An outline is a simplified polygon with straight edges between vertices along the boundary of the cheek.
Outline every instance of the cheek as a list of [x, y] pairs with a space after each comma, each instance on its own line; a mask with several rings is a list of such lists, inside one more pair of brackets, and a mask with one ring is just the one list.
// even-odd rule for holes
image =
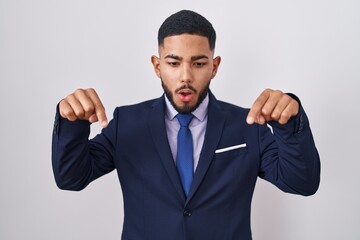
[[210, 79], [212, 77], [213, 73], [213, 67], [209, 65], [208, 66], [197, 70], [196, 73], [197, 76], [199, 80], [201, 79], [202, 81], [206, 81]]
[[171, 88], [171, 89], [178, 85], [179, 81], [179, 77], [174, 73], [164, 71], [162, 72], [161, 73], [161, 78], [165, 84]]
[[207, 72], [207, 78], [210, 79], [213, 77], [214, 72], [214, 68], [212, 67], [210, 67]]
[[205, 71], [201, 73], [200, 72], [197, 78], [197, 81], [196, 81], [199, 86], [203, 86], [208, 84], [208, 83], [211, 79], [213, 75], [212, 72], [208, 71]]
[[163, 79], [165, 78], [169, 81], [173, 81], [176, 80], [176, 79], [178, 75], [178, 71], [177, 73], [176, 69], [168, 67], [169, 66], [165, 65], [159, 70], [160, 74]]
[[176, 81], [175, 79], [169, 78], [172, 76], [167, 76], [166, 74], [162, 73], [161, 78], [161, 79], [163, 83], [166, 87], [168, 91], [172, 92], [177, 88]]

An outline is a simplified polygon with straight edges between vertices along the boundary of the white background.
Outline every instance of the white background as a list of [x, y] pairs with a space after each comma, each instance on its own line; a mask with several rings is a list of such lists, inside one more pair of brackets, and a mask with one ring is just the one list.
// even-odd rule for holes
[[[51, 164], [51, 138], [55, 107], [58, 101], [77, 88], [95, 87], [101, 97], [111, 118], [115, 106], [135, 103], [160, 96], [162, 89], [150, 63], [150, 56], [157, 53], [157, 30], [165, 18], [178, 10], [187, 9], [198, 11], [212, 22], [218, 34], [216, 52], [223, 60], [217, 77], [213, 80], [212, 89], [217, 98], [249, 108], [253, 101], [264, 88], [269, 87], [295, 93], [299, 96], [308, 115], [322, 162], [321, 184], [317, 194], [311, 197], [302, 197], [283, 193], [267, 182], [259, 179], [254, 197], [252, 211], [252, 227], [254, 240], [267, 240], [360, 239], [359, 148], [359, 122], [360, 114], [358, 97], [360, 76], [360, 0], [315, 0], [291, 1], [287, 0], [229, 1], [186, 1], [44, 0], [0, 0], [0, 235], [0, 240], [29, 239], [43, 240], [72, 239], [120, 239], [122, 224], [122, 198], [117, 176], [114, 172], [94, 182], [81, 192], [58, 191], [53, 178]], [[93, 131], [98, 132], [100, 128], [93, 124]]]

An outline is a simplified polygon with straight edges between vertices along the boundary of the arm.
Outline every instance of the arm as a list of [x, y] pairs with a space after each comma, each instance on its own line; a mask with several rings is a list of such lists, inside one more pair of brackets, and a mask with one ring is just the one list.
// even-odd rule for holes
[[314, 194], [318, 190], [320, 179], [320, 159], [316, 148], [307, 117], [301, 105], [299, 113], [290, 119], [287, 123], [282, 125], [274, 121], [267, 123], [273, 128], [273, 134], [267, 126], [259, 126], [259, 132], [261, 159], [261, 163], [259, 175], [262, 178], [272, 183], [285, 192], [298, 194], [306, 196]]
[[259, 176], [271, 182], [284, 191], [304, 195], [312, 195], [317, 191], [320, 179], [320, 162], [318, 154], [311, 131], [308, 119], [303, 109], [299, 100], [295, 95], [289, 94], [285, 94], [280, 91], [275, 91], [267, 89], [260, 95], [254, 103], [248, 115], [247, 121], [250, 125], [256, 123], [263, 125], [267, 122], [273, 128], [273, 134], [267, 126], [259, 126], [259, 144], [261, 156], [261, 163]]
[[[114, 153], [114, 146], [116, 130], [113, 128], [117, 125], [112, 123], [107, 127], [103, 129], [101, 134], [97, 136], [92, 140], [88, 140], [91, 122], [101, 119], [100, 121], [108, 123], [101, 103], [99, 99], [97, 100], [101, 104], [100, 108], [94, 105], [89, 107], [90, 97], [84, 99], [78, 96], [86, 96], [85, 90], [77, 90], [75, 93], [71, 94], [59, 103], [56, 114], [52, 142], [52, 162], [55, 179], [59, 188], [70, 190], [80, 190], [86, 187], [90, 182], [114, 169], [113, 159]], [[85, 109], [84, 108], [88, 109], [88, 113]], [[84, 91], [81, 93], [78, 91]], [[91, 98], [94, 98], [94, 94]]]

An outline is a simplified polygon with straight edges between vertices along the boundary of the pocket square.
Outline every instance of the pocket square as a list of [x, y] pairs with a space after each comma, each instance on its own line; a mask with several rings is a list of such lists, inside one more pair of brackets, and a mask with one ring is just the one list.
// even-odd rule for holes
[[224, 148], [218, 149], [214, 152], [216, 153], [220, 153], [233, 150], [246, 147], [246, 143], [238, 145], [236, 145]]

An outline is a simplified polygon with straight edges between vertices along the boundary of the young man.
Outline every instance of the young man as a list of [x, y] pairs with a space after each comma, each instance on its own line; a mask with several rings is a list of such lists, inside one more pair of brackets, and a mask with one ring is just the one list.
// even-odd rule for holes
[[[200, 240], [251, 239], [250, 218], [251, 202], [257, 176], [269, 181], [285, 192], [306, 195], [314, 194], [318, 188], [320, 176], [320, 162], [306, 115], [297, 98], [293, 95], [267, 89], [257, 98], [250, 110], [219, 101], [213, 95], [209, 89], [210, 81], [216, 75], [221, 59], [214, 56], [216, 34], [210, 22], [200, 15], [191, 11], [180, 11], [167, 18], [158, 32], [159, 56], [152, 56], [152, 63], [157, 76], [161, 79], [165, 94], [159, 98], [134, 105], [116, 108], [113, 119], [108, 123], [101, 100], [93, 89], [78, 89], [59, 103], [54, 130], [52, 162], [56, 181], [60, 189], [81, 190], [98, 177], [116, 169], [122, 188], [124, 200], [124, 222], [122, 239], [181, 240], [187, 239]], [[90, 124], [99, 121], [102, 126], [102, 133], [89, 141]], [[272, 130], [265, 123], [272, 125]]]

